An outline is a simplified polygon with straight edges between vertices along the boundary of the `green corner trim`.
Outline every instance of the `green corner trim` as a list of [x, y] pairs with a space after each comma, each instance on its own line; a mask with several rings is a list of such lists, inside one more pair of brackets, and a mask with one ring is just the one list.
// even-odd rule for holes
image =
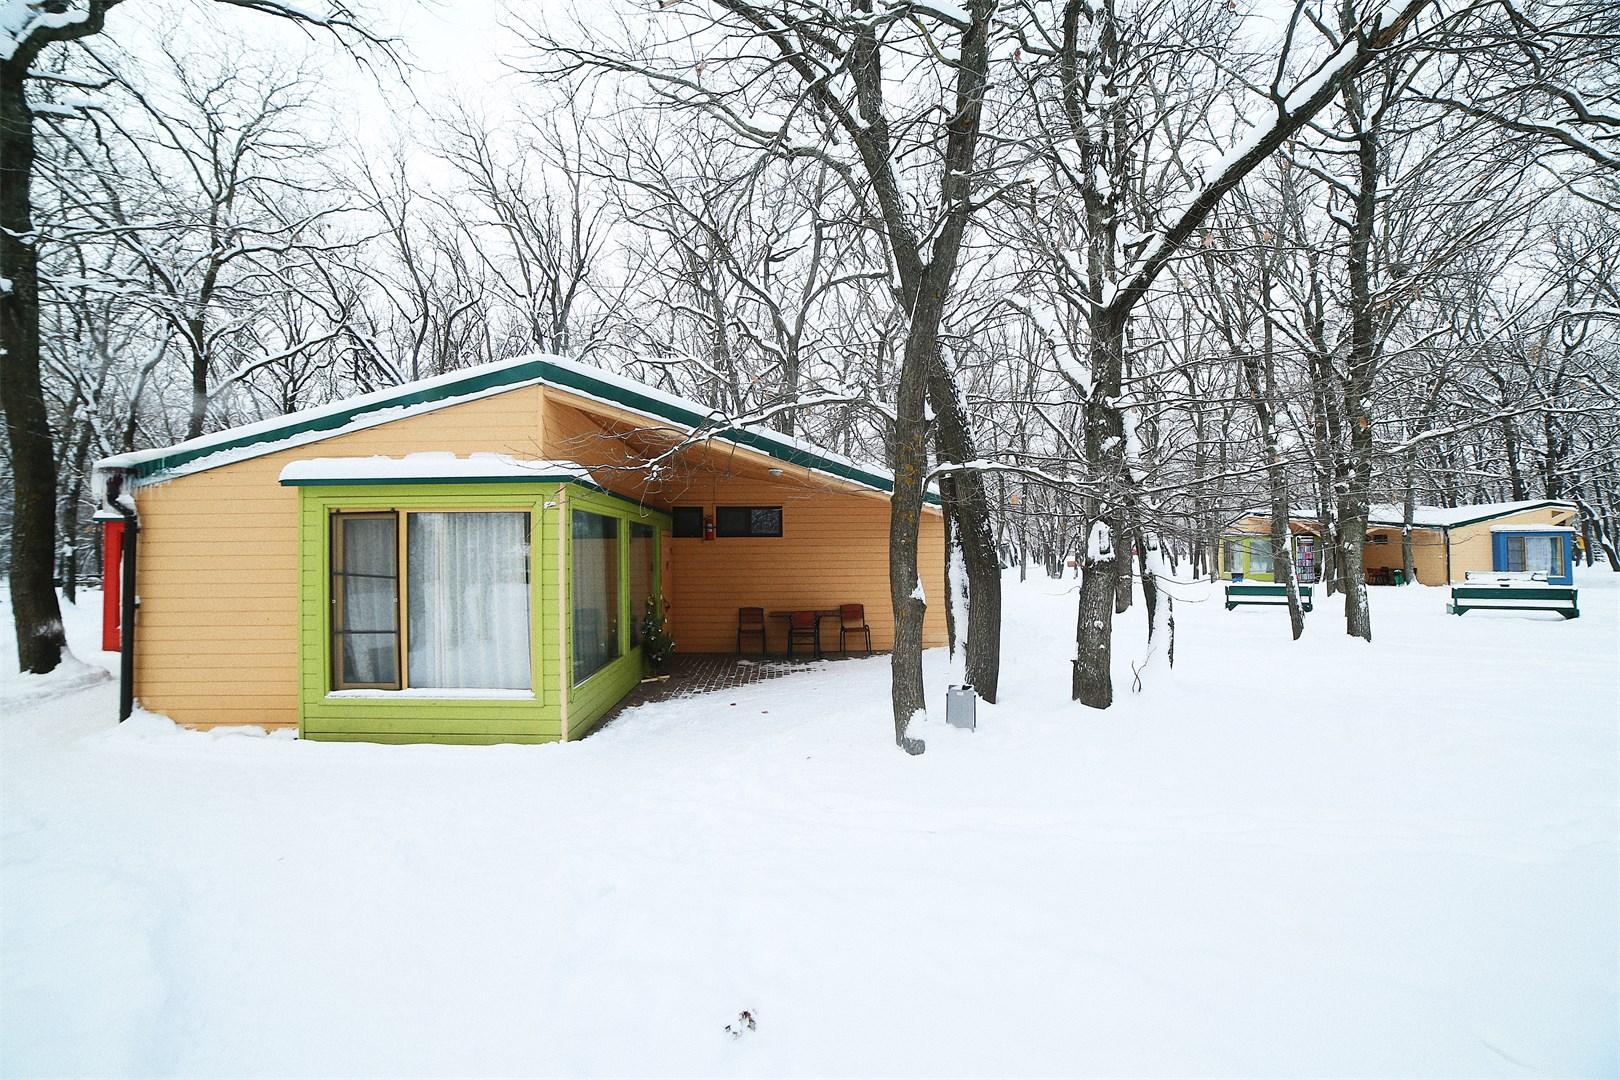
[[[584, 735], [640, 680], [642, 651], [630, 643], [629, 610], [621, 611], [621, 656], [577, 685], [572, 681], [571, 530], [562, 515], [578, 508], [654, 526], [652, 591], [661, 595], [661, 544], [671, 525], [667, 514], [572, 479], [540, 490], [526, 480], [507, 483], [299, 485], [299, 715], [301, 736], [313, 740], [482, 743], [555, 741]], [[367, 509], [425, 512], [498, 510], [530, 514], [530, 613], [532, 697], [332, 696], [330, 514]], [[629, 545], [619, 544], [619, 603], [629, 606]]]

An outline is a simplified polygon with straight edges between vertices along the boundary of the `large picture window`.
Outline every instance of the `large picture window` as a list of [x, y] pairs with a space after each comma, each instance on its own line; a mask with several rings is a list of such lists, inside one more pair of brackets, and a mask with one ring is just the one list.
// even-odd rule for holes
[[572, 517], [573, 675], [575, 683], [581, 682], [620, 656], [619, 622], [619, 521], [614, 518], [586, 511], [574, 511]]
[[[530, 625], [529, 514], [525, 511], [405, 513], [404, 537], [400, 536], [399, 512], [339, 513], [332, 516], [332, 685], [335, 690], [382, 689], [532, 690]], [[402, 591], [400, 569], [402, 557], [405, 569]]]
[[647, 618], [649, 602], [653, 596], [654, 566], [655, 553], [654, 532], [651, 526], [633, 521], [630, 525], [629, 569], [629, 602], [630, 636], [632, 646], [640, 645], [643, 634], [643, 622]]
[[1499, 569], [1511, 572], [1544, 572], [1550, 577], [1561, 577], [1565, 574], [1564, 561], [1564, 545], [1562, 537], [1509, 535], [1506, 539], [1506, 566]]
[[1223, 568], [1228, 577], [1235, 573], [1242, 574], [1249, 578], [1270, 578], [1274, 573], [1274, 566], [1272, 542], [1269, 537], [1249, 535], [1245, 536], [1229, 536], [1223, 539]]
[[529, 580], [528, 576], [529, 514], [506, 512], [442, 513], [409, 513], [407, 530], [408, 600], [408, 669], [410, 685], [425, 688], [531, 689]]

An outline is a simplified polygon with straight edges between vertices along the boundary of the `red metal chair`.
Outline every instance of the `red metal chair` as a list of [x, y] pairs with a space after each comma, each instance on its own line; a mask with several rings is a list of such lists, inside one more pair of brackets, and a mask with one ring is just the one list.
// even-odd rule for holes
[[790, 660], [794, 655], [794, 647], [796, 643], [808, 644], [811, 648], [813, 655], [819, 658], [820, 654], [819, 615], [814, 611], [792, 611], [789, 616], [788, 656]]
[[759, 607], [743, 607], [738, 609], [737, 652], [739, 656], [743, 651], [743, 635], [758, 634], [760, 643], [760, 652], [763, 656], [767, 652], [765, 613], [764, 609]]
[[852, 634], [864, 634], [866, 650], [868, 656], [872, 651], [872, 641], [870, 628], [865, 619], [863, 604], [841, 604], [839, 610], [840, 632], [840, 652], [847, 654], [847, 637]]

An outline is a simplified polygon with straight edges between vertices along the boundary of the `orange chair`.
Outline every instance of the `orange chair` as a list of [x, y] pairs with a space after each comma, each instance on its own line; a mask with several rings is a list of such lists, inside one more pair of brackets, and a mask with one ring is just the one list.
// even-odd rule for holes
[[865, 619], [863, 604], [841, 604], [839, 609], [840, 629], [840, 652], [847, 654], [847, 637], [852, 634], [864, 634], [866, 651], [869, 656], [872, 651], [872, 641], [870, 628]]
[[738, 609], [737, 652], [740, 656], [743, 651], [743, 639], [745, 635], [758, 634], [760, 643], [760, 654], [765, 654], [767, 650], [766, 637], [765, 610], [759, 607], [743, 607]]
[[788, 656], [790, 660], [794, 655], [794, 647], [796, 643], [809, 644], [814, 656], [820, 657], [819, 617], [816, 611], [792, 611], [789, 616]]

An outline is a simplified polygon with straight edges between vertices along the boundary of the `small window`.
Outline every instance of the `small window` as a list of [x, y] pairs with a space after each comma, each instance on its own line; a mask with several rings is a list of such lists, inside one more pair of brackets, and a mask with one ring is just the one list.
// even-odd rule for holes
[[398, 521], [394, 512], [334, 514], [332, 518], [331, 557], [332, 582], [331, 589], [332, 673], [334, 689], [397, 689], [401, 686], [400, 653], [398, 545]]
[[783, 533], [783, 508], [778, 507], [718, 507], [716, 515], [717, 535], [723, 537], [781, 537]]
[[678, 538], [701, 538], [703, 531], [704, 512], [702, 507], [688, 506], [673, 508], [672, 535]]

